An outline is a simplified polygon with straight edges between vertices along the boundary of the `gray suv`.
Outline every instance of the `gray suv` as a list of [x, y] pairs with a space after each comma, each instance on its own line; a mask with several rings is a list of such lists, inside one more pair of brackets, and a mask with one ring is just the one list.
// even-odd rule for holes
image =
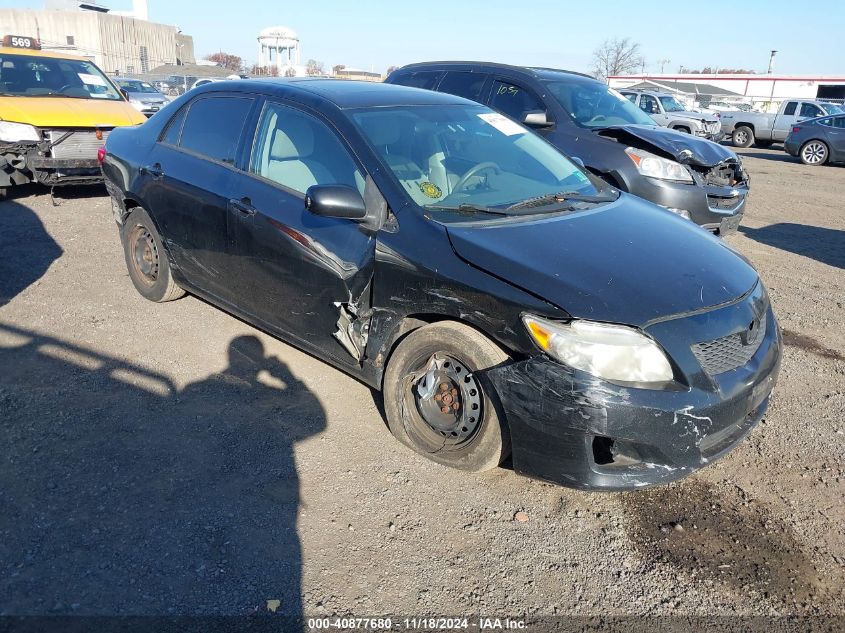
[[619, 90], [624, 95], [660, 125], [674, 130], [717, 141], [722, 137], [720, 118], [713, 115], [688, 110], [671, 94], [657, 91], [637, 90]]

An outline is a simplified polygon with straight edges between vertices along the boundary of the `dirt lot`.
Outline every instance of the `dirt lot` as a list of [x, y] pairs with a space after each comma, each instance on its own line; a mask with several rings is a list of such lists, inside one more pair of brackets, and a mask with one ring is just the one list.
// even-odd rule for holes
[[729, 457], [681, 483], [633, 493], [587, 494], [523, 478], [506, 469], [475, 477], [444, 469], [409, 452], [391, 438], [368, 387], [192, 297], [160, 306], [141, 299], [128, 279], [107, 196], [99, 190], [64, 191], [56, 208], [45, 190], [31, 188], [0, 204], [0, 555], [0, 614], [244, 614], [267, 611], [267, 600], [279, 600], [278, 613], [433, 614], [651, 614], [834, 615], [845, 613], [845, 338], [845, 168], [805, 168], [776, 149], [745, 151], [754, 191], [741, 233], [727, 240], [756, 265], [769, 289], [788, 344], [775, 401], [765, 421]]

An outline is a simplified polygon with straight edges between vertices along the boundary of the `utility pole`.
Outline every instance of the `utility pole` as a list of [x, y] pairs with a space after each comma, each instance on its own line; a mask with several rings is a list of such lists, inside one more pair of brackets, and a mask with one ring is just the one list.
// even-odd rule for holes
[[774, 61], [776, 54], [779, 51], [775, 50], [771, 50], [769, 63], [768, 67], [767, 74], [772, 74], [773, 72], [774, 65]]
[[657, 60], [660, 65], [660, 73], [663, 74], [665, 65], [670, 63], [672, 60], [667, 58], [663, 59]]

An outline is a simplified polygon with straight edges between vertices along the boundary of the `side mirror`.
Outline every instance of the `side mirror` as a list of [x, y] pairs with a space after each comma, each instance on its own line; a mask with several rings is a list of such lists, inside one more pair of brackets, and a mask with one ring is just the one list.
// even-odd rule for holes
[[119, 90], [124, 99], [129, 100], [129, 95], [127, 91], [123, 88], [119, 88]]
[[525, 113], [522, 122], [525, 126], [536, 128], [546, 128], [551, 127], [555, 124], [548, 119], [546, 111], [535, 110]]
[[357, 190], [349, 186], [343, 185], [313, 185], [306, 190], [305, 203], [306, 209], [312, 214], [323, 217], [340, 218], [359, 220], [364, 219], [367, 215], [367, 210], [363, 198]]

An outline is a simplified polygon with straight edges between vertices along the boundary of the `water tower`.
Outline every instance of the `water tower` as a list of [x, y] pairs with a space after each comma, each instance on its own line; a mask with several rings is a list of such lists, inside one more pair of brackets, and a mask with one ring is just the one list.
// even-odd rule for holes
[[282, 26], [276, 26], [263, 29], [258, 35], [258, 67], [275, 67], [282, 71], [286, 68], [300, 65], [300, 44], [298, 36], [292, 29]]

